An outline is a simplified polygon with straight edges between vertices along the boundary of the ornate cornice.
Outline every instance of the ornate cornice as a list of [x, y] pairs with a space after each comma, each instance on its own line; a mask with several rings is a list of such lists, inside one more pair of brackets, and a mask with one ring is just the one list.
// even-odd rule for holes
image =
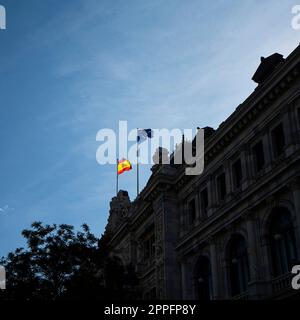
[[[263, 93], [254, 91], [244, 103], [240, 104], [232, 114], [219, 127], [211, 137], [210, 136], [205, 144], [205, 163], [211, 162], [215, 158], [233, 141], [258, 117], [270, 107], [299, 77], [300, 73], [300, 62], [295, 67], [290, 70], [274, 87], [268, 90], [263, 88], [266, 92], [264, 95]], [[187, 181], [191, 180], [194, 176], [189, 176], [187, 180], [185, 175], [178, 180], [176, 189], [180, 189]], [[282, 67], [284, 69], [289, 62], [287, 58]], [[234, 119], [239, 117], [240, 118], [233, 123]], [[256, 103], [252, 101], [258, 99]], [[229, 127], [225, 133], [226, 127]]]
[[[234, 111], [205, 142], [205, 163], [211, 162], [247, 128], [252, 123], [264, 112], [272, 106], [290, 87], [299, 77], [300, 73], [300, 66], [299, 57], [300, 47], [291, 54], [291, 58], [287, 58], [281, 67], [272, 75], [272, 79], [267, 81], [261, 85], [241, 104]], [[185, 175], [185, 165], [175, 167], [171, 165], [166, 167], [160, 166], [156, 167], [145, 188], [133, 203], [129, 213], [130, 219], [126, 222], [127, 226], [120, 225], [113, 239], [119, 238], [126, 231], [138, 228], [153, 212], [153, 210], [149, 210], [145, 207], [152, 206], [153, 201], [163, 192], [173, 187], [176, 192], [184, 188], [195, 176], [189, 176]], [[290, 185], [294, 188], [299, 188], [299, 177]], [[211, 177], [211, 171], [208, 170], [201, 175]], [[148, 202], [147, 206], [139, 206], [140, 204]]]

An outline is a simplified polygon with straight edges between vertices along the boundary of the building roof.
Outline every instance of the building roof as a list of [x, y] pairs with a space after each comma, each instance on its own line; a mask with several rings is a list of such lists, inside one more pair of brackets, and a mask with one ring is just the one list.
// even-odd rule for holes
[[258, 68], [252, 78], [253, 81], [259, 84], [263, 82], [265, 80], [273, 73], [277, 66], [285, 60], [282, 55], [278, 53], [274, 53], [268, 57], [261, 57], [261, 62]]

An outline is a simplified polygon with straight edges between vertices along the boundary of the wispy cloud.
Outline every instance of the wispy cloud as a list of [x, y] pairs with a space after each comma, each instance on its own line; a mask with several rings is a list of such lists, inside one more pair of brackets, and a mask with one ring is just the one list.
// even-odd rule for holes
[[6, 204], [7, 205], [5, 205], [1, 207], [0, 208], [0, 213], [4, 213], [2, 214], [12, 212], [16, 209], [12, 207], [10, 207], [10, 206]]

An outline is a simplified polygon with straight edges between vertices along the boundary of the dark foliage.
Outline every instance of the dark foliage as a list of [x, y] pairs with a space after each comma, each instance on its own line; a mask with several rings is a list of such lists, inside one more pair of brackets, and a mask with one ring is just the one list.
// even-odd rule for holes
[[23, 230], [22, 235], [26, 238], [28, 249], [17, 249], [1, 260], [0, 264], [6, 268], [7, 282], [7, 289], [0, 292], [0, 299], [43, 300], [88, 299], [134, 299], [138, 297], [137, 290], [137, 279], [131, 266], [123, 266], [118, 258], [110, 255], [107, 236], [103, 236], [100, 240], [93, 235], [86, 223], [82, 227], [82, 231], [75, 233], [73, 227], [69, 225], [44, 225], [39, 222], [34, 222], [29, 230]]

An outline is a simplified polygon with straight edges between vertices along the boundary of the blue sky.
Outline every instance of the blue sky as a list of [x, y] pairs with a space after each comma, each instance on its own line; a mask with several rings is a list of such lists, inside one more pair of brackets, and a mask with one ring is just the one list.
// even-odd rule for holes
[[[287, 55], [299, 44], [300, 32], [291, 28], [291, 8], [297, 1], [249, 0], [204, 1], [196, 0], [153, 0], [149, 1], [133, 0], [0, 0], [0, 4], [7, 8], [7, 31], [0, 30], [0, 256], [17, 247], [24, 245], [20, 232], [36, 220], [48, 223], [69, 223], [78, 228], [84, 222], [88, 223], [95, 234], [100, 236], [106, 223], [110, 200], [115, 192], [115, 166], [98, 166], [95, 156], [99, 144], [94, 137], [101, 128], [117, 128], [119, 120], [128, 120], [129, 129], [138, 127], [153, 128], [192, 128], [208, 126], [216, 127], [256, 88], [251, 78], [259, 63], [261, 57], [277, 52]], [[120, 177], [120, 187], [129, 191], [133, 200], [135, 196], [135, 170]], [[142, 187], [150, 174], [149, 167], [142, 167]]]

